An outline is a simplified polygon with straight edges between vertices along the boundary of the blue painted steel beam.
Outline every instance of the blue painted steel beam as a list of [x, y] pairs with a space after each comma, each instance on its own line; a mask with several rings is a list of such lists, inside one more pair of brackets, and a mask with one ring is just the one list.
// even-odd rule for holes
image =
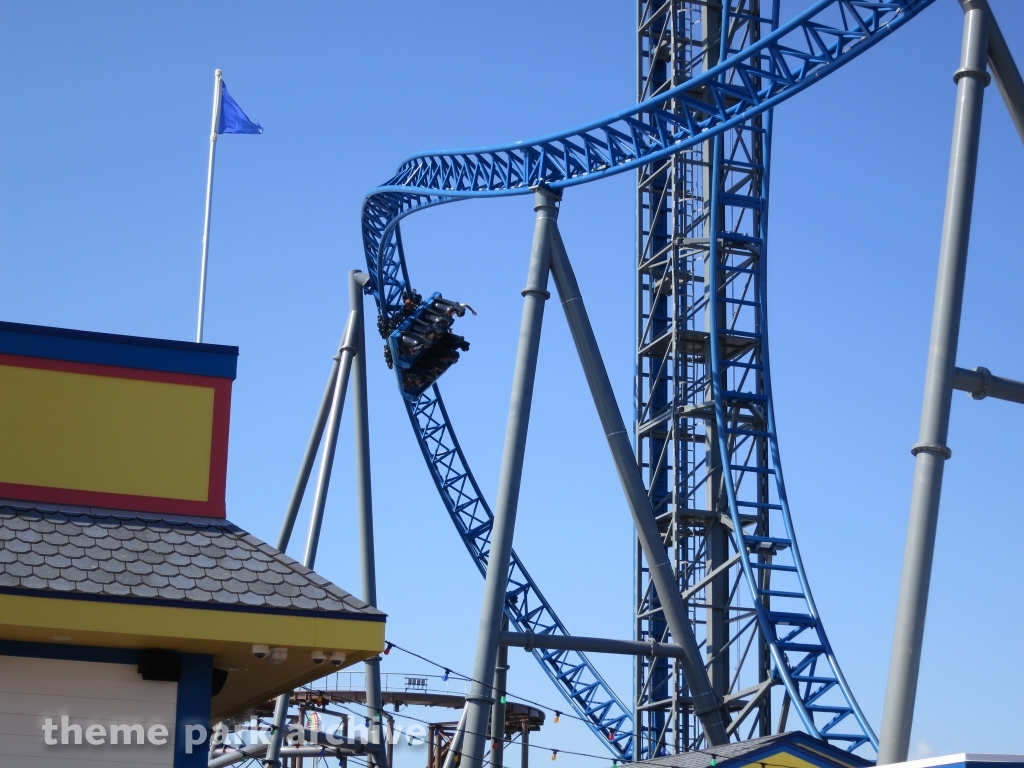
[[[404, 261], [398, 255], [397, 223], [414, 210], [459, 199], [524, 194], [540, 183], [557, 190], [627, 171], [684, 150], [764, 112], [841, 67], [911, 19], [934, 0], [820, 0], [809, 9], [764, 38], [696, 78], [633, 107], [569, 131], [529, 141], [476, 149], [421, 153], [404, 160], [393, 177], [367, 195], [363, 211], [363, 242], [372, 278], [389, 316], [397, 309], [407, 277]], [[723, 76], [735, 72], [748, 84], [759, 78], [763, 87], [740, 89], [723, 81]], [[663, 109], [669, 101], [682, 99], [687, 111], [683, 117]], [[695, 100], [685, 94], [702, 87], [710, 94], [709, 102]], [[654, 125], [640, 121], [645, 115]]]

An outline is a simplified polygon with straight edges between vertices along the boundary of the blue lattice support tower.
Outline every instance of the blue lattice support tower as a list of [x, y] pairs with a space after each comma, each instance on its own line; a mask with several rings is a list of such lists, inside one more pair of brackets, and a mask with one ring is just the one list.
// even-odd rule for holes
[[[723, 461], [718, 453], [708, 365], [710, 310], [705, 294], [710, 247], [710, 209], [715, 191], [731, 176], [745, 198], [760, 202], [768, 155], [763, 115], [759, 115], [723, 134], [730, 157], [719, 180], [712, 177], [713, 141], [702, 142], [664, 162], [654, 163], [638, 171], [636, 447], [682, 592], [690, 598], [692, 620], [704, 644], [712, 686], [748, 723], [745, 736], [769, 734], [770, 697], [737, 696], [741, 684], [755, 680], [758, 694], [771, 674], [767, 647], [748, 609], [738, 604], [745, 594], [734, 588], [741, 573], [730, 540], [727, 502], [723, 488]], [[649, 99], [714, 67], [729, 52], [723, 46], [722, 26], [728, 25], [733, 46], [745, 47], [776, 26], [774, 4], [763, 17], [758, 0], [728, 3], [721, 7], [699, 2], [651, 3], [640, 0], [638, 7], [638, 101]], [[644, 755], [687, 750], [704, 744], [686, 683], [676, 664], [666, 659], [644, 659], [636, 666], [635, 715]], [[636, 639], [669, 639], [641, 552], [637, 552]], [[735, 217], [745, 236], [759, 236], [765, 206], [755, 202], [746, 217]], [[701, 83], [670, 105], [680, 111], [684, 99], [711, 101], [709, 89]], [[761, 535], [768, 535], [768, 518], [762, 508], [751, 515]], [[761, 465], [767, 458], [765, 437], [750, 438]], [[767, 484], [757, 476], [759, 500], [767, 502]], [[720, 322], [724, 320], [725, 305], [719, 305]]]

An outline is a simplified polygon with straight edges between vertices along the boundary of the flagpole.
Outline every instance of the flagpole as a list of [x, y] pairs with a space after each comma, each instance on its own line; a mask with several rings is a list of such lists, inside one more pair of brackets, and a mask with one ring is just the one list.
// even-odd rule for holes
[[204, 315], [210, 230], [211, 222], [214, 167], [219, 118], [221, 105], [222, 81], [222, 70], [218, 69], [215, 72], [215, 80], [211, 129], [204, 226], [202, 245], [202, 258], [196, 341], [201, 344], [203, 337]]

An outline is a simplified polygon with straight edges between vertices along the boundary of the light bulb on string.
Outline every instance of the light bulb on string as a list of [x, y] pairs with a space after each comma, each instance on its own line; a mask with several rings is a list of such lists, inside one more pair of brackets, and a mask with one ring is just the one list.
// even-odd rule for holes
[[385, 648], [383, 652], [383, 655], [388, 656], [393, 646], [393, 644], [389, 642], [387, 642]]
[[714, 768], [717, 764], [716, 756], [713, 754], [711, 754], [711, 760], [710, 762], [711, 768]]
[[558, 750], [552, 750], [551, 760], [553, 761], [557, 760], [557, 754]]
[[444, 673], [442, 676], [442, 680], [444, 681], [448, 681], [449, 679], [450, 670], [446, 668], [445, 670], [444, 668]]
[[504, 705], [505, 704], [507, 703], [507, 697], [504, 693], [500, 698], [500, 703]]
[[555, 715], [553, 721], [554, 725], [559, 723], [561, 713], [560, 712], [556, 710]]

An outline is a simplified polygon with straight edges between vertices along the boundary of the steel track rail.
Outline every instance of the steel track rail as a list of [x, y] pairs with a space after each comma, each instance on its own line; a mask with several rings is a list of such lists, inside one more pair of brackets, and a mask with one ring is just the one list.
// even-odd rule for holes
[[[633, 170], [723, 134], [789, 98], [870, 48], [931, 4], [932, 0], [823, 0], [761, 40], [690, 81], [631, 108], [572, 130], [531, 141], [470, 150], [426, 153], [407, 158], [389, 181], [369, 193], [362, 210], [362, 235], [371, 289], [381, 314], [389, 318], [399, 311], [410, 280], [398, 222], [414, 211], [461, 199], [524, 194], [540, 184], [557, 190]], [[742, 502], [728, 482], [730, 512], [746, 578], [779, 675], [805, 727], [811, 734], [855, 748], [867, 742], [878, 744], [842, 676], [819, 619], [796, 546], [779, 461], [769, 383], [760, 403], [743, 393], [726, 390], [716, 383], [715, 406], [721, 454], [730, 457], [727, 429], [734, 429], [740, 409], [766, 414], [779, 510], [787, 536], [766, 543], [744, 533], [740, 512]], [[444, 504], [482, 574], [486, 569], [492, 514], [475, 480], [435, 384], [414, 403], [406, 403], [415, 434]], [[629, 709], [612, 691], [586, 657], [576, 652], [534, 649], [535, 656], [575, 710], [618, 758], [633, 757], [633, 724]], [[569, 634], [514, 553], [505, 612], [517, 631], [561, 635]], [[784, 613], [767, 610], [763, 578], [754, 570], [764, 570], [764, 558], [750, 555], [766, 544], [791, 553], [793, 565], [782, 566], [800, 582], [784, 599], [798, 600], [804, 609]], [[728, 361], [713, 350], [715, 381], [726, 380]], [[766, 331], [760, 341], [765, 382], [769, 382]], [[737, 482], [748, 469], [729, 461], [729, 473]], [[835, 727], [852, 717], [857, 727], [850, 733], [840, 733]], [[688, 96], [700, 88], [709, 96], [705, 101]], [[664, 108], [671, 99], [684, 106], [673, 112]], [[796, 642], [805, 631], [814, 636], [812, 642]], [[710, 302], [726, 299], [712, 287]], [[822, 703], [838, 692], [841, 704]], [[814, 716], [829, 715], [829, 722], [819, 726]], [[765, 303], [761, 295], [758, 309], [763, 324]], [[712, 344], [721, 348], [721, 340], [712, 332]]]

